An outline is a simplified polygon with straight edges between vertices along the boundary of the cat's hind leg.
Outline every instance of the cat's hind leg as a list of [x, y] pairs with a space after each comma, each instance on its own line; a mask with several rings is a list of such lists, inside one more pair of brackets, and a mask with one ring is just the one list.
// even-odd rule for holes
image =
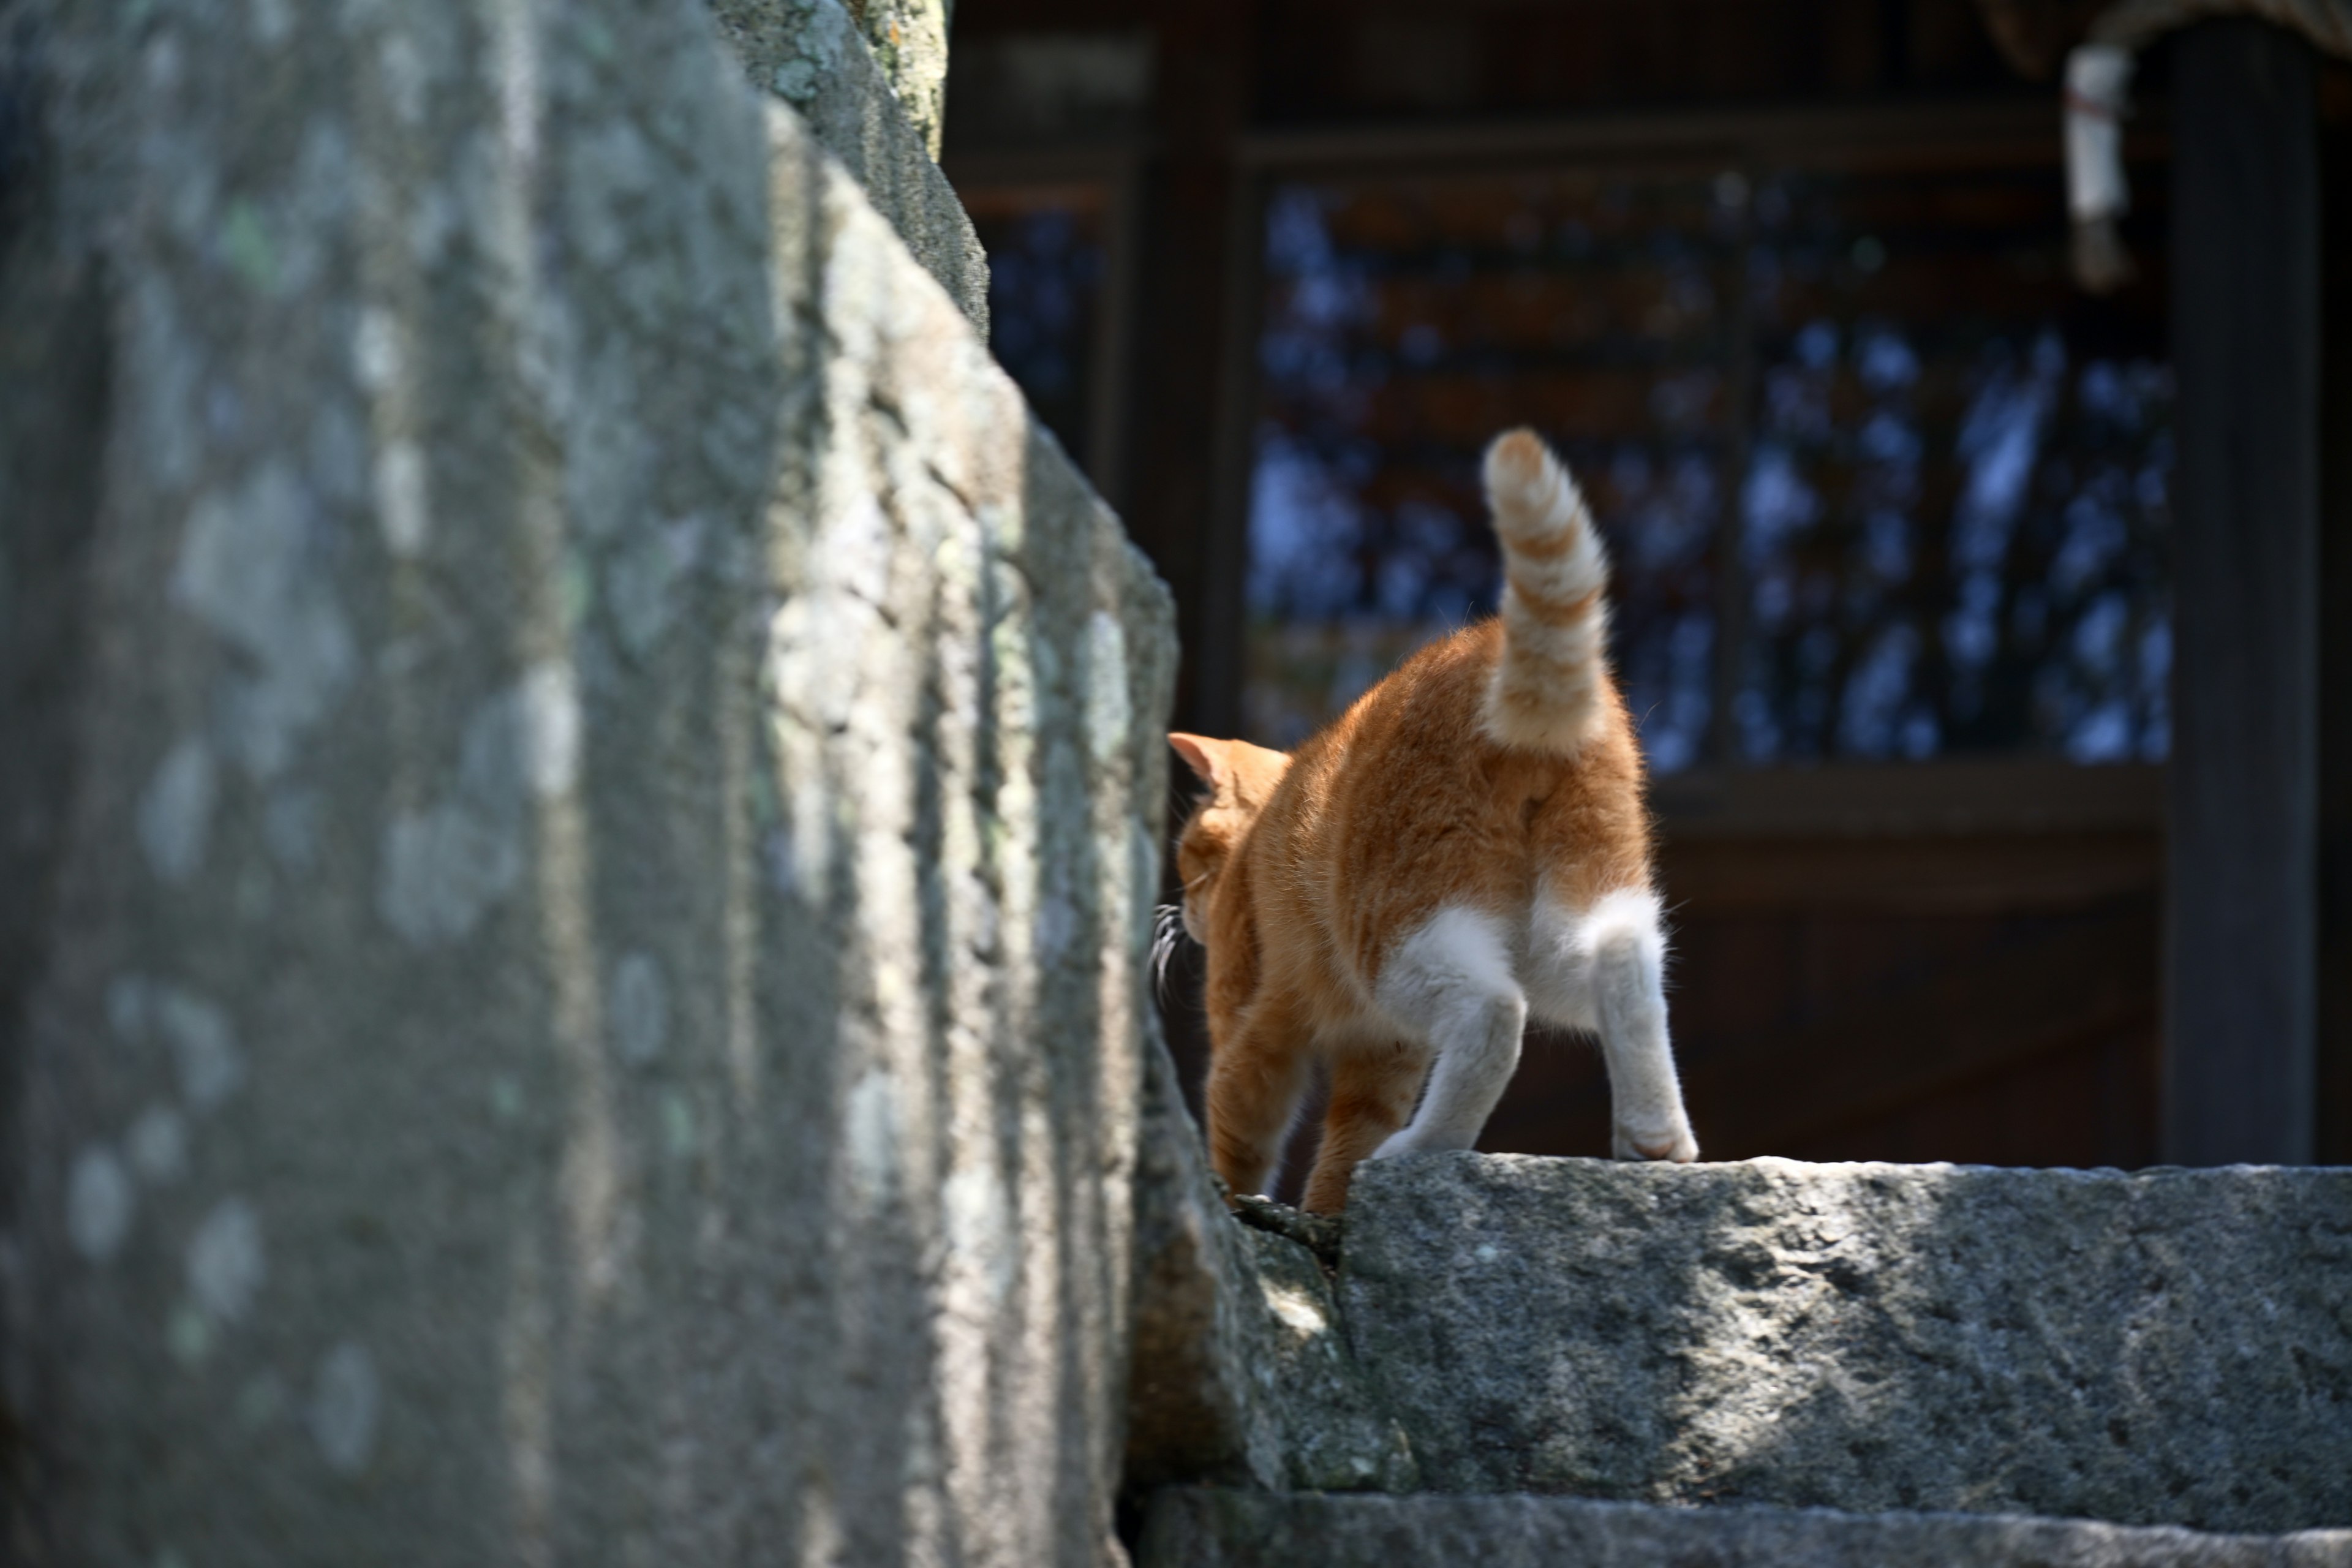
[[1603, 896], [1574, 921], [1572, 940], [1579, 959], [1592, 1025], [1598, 1030], [1610, 1079], [1612, 1103], [1612, 1152], [1618, 1159], [1693, 1161], [1698, 1150], [1685, 1108], [1668, 1036], [1663, 983], [1665, 947], [1659, 899], [1644, 889], [1623, 889]]
[[1504, 922], [1483, 911], [1459, 906], [1442, 909], [1395, 947], [1381, 972], [1374, 995], [1382, 1010], [1408, 1031], [1426, 1040], [1433, 1055], [1428, 1087], [1409, 1125], [1385, 1139], [1373, 1152], [1376, 1158], [1427, 1150], [1459, 1150], [1472, 1147], [1517, 1068], [1528, 1008], [1513, 970]]
[[1429, 1058], [1425, 1048], [1405, 1040], [1346, 1044], [1332, 1054], [1330, 1099], [1316, 1163], [1305, 1191], [1303, 1205], [1309, 1213], [1337, 1213], [1344, 1206], [1349, 1178], [1355, 1166], [1408, 1122], [1428, 1073]]
[[1274, 998], [1263, 998], [1243, 1012], [1229, 1037], [1213, 1045], [1206, 1088], [1207, 1134], [1213, 1164], [1234, 1195], [1270, 1194], [1280, 1155], [1307, 1089], [1311, 1057], [1307, 1034], [1293, 1010]]

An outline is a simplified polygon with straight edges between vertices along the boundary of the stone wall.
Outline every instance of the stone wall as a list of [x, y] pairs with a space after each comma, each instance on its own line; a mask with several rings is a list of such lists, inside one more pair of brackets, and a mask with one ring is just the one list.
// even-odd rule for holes
[[2210, 1534], [2171, 1527], [2135, 1528], [2084, 1520], [1941, 1512], [1859, 1513], [1756, 1506], [1668, 1507], [1523, 1495], [1373, 1497], [1307, 1493], [1287, 1495], [1177, 1489], [1158, 1499], [1135, 1555], [1139, 1568], [1258, 1568], [1258, 1564], [1312, 1563], [1318, 1568], [1398, 1568], [1403, 1564], [1477, 1564], [1479, 1568], [1657, 1568], [1663, 1564], [1730, 1568], [2343, 1568], [2352, 1562], [2352, 1531], [2315, 1531], [2276, 1535]]
[[952, 15], [952, 0], [845, 0], [870, 49], [935, 160], [940, 154], [945, 100], [949, 31]]
[[1704, 1562], [1725, 1568], [1968, 1563], [2112, 1568], [2352, 1568], [2352, 1171], [2252, 1167], [2141, 1173], [1749, 1162], [1691, 1167], [1451, 1152], [1371, 1163], [1360, 1171], [1339, 1225], [1245, 1201], [1243, 1217], [1307, 1243], [1184, 1216], [1168, 1196], [1206, 1184], [1188, 1129], [1162, 1135], [1161, 1086], [1148, 1082], [1128, 1479], [1148, 1488], [1135, 1558], [1141, 1568], [1311, 1561], [1329, 1564]]
[[9, 1553], [19, 1562], [465, 1561], [1095, 1563], [1113, 1553], [1141, 1013], [1172, 646], [1166, 595], [990, 362], [968, 321], [791, 111], [748, 89], [700, 4], [506, 0], [23, 0], [0, 15], [8, 184], [0, 195], [0, 1221]]
[[1424, 1486], [1433, 1491], [1554, 1493], [1684, 1506], [1742, 1502], [1847, 1510], [2011, 1512], [2252, 1533], [2352, 1528], [2352, 1170], [2271, 1167], [2112, 1172], [1754, 1161], [1680, 1168], [1451, 1153], [1367, 1165], [1351, 1190], [1339, 1302], [1375, 1394], [1402, 1423]]
[[839, 0], [709, 0], [719, 28], [758, 89], [777, 94], [796, 110], [821, 142], [850, 171], [910, 248], [985, 336], [988, 330], [988, 268], [976, 231], [937, 164], [945, 78], [945, 8], [940, 0], [862, 0], [854, 17]]
[[[1125, 1440], [1124, 1484], [1137, 1494], [1171, 1483], [1207, 1481], [1281, 1490], [1411, 1490], [1419, 1481], [1402, 1426], [1382, 1408], [1352, 1353], [1328, 1268], [1339, 1226], [1255, 1199], [1236, 1224], [1181, 1096], [1172, 1061], [1156, 1038], [1148, 1048], [1138, 1167], [1130, 1379]], [[1261, 1226], [1270, 1222], [1315, 1232], [1322, 1251]]]

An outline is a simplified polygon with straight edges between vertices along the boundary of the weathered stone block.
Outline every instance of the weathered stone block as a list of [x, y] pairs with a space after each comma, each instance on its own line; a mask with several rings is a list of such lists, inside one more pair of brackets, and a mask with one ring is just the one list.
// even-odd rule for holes
[[1174, 1481], [1208, 1480], [1274, 1489], [1408, 1489], [1416, 1483], [1411, 1453], [1396, 1423], [1377, 1408], [1349, 1352], [1331, 1287], [1316, 1256], [1297, 1242], [1236, 1222], [1208, 1170], [1199, 1134], [1181, 1099], [1172, 1062], [1156, 1038], [1149, 1047], [1138, 1170], [1133, 1333], [1124, 1481], [1132, 1489]]
[[723, 35], [757, 86], [788, 102], [857, 180], [872, 201], [984, 337], [989, 328], [987, 260], [970, 218], [937, 163], [946, 65], [946, 7], [937, 0], [854, 0], [856, 17], [840, 0], [708, 0]]
[[1358, 1174], [1348, 1213], [1340, 1302], [1358, 1358], [1408, 1434], [1425, 1482], [1436, 1490], [1550, 1492], [1658, 1502], [1757, 1501], [1847, 1509], [2009, 1511], [2263, 1532], [2352, 1523], [2352, 1170], [2056, 1171], [1759, 1162], [1676, 1168], [1465, 1153], [1373, 1163]]
[[948, 68], [948, 37], [952, 9], [951, 0], [843, 0], [932, 159], [940, 157]]
[[2342, 1568], [2352, 1563], [2352, 1531], [2315, 1531], [2273, 1536], [2206, 1534], [2169, 1527], [2133, 1528], [2084, 1521], [1947, 1513], [1866, 1514], [1753, 1506], [1695, 1509], [1531, 1496], [1339, 1497], [1172, 1489], [1153, 1498], [1138, 1553], [1138, 1568], [1447, 1568], [1475, 1563], [1480, 1568], [1654, 1568], [1660, 1564], [1704, 1564], [1707, 1568]]
[[34, 0], [0, 42], [30, 40], [38, 154], [0, 216], [0, 1379], [12, 1562], [1097, 1563], [1113, 1553], [1142, 1015], [1173, 647], [1167, 596], [936, 283], [789, 111], [748, 90], [701, 4]]

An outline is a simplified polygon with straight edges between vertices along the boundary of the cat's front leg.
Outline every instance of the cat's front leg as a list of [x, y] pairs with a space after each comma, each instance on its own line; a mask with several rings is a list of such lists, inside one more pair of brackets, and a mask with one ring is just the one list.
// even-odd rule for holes
[[1307, 1086], [1310, 1058], [1297, 1011], [1274, 999], [1264, 998], [1244, 1009], [1223, 1038], [1213, 1041], [1205, 1096], [1206, 1131], [1213, 1165], [1235, 1195], [1270, 1195], [1285, 1142]]
[[1369, 1045], [1360, 1042], [1343, 1046], [1330, 1056], [1331, 1088], [1323, 1136], [1300, 1205], [1310, 1213], [1340, 1213], [1354, 1168], [1407, 1125], [1422, 1092], [1429, 1064], [1426, 1050], [1415, 1044], [1401, 1039]]

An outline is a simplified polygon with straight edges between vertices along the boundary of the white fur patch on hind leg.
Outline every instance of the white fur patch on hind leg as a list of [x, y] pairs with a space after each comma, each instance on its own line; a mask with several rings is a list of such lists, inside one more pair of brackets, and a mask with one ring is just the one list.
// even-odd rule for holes
[[1516, 1068], [1527, 1012], [1525, 998], [1513, 973], [1505, 925], [1492, 915], [1465, 907], [1442, 909], [1397, 946], [1383, 967], [1374, 994], [1379, 1004], [1402, 1030], [1425, 1039], [1435, 1056], [1426, 1089], [1410, 1124], [1386, 1140], [1373, 1153], [1374, 1158], [1427, 1150], [1471, 1148]]
[[1646, 889], [1626, 889], [1603, 896], [1579, 921], [1575, 940], [1584, 968], [1612, 1087], [1613, 1153], [1620, 1159], [1696, 1160], [1698, 1149], [1686, 1115], [1668, 1038], [1663, 982], [1665, 948], [1660, 900]]

